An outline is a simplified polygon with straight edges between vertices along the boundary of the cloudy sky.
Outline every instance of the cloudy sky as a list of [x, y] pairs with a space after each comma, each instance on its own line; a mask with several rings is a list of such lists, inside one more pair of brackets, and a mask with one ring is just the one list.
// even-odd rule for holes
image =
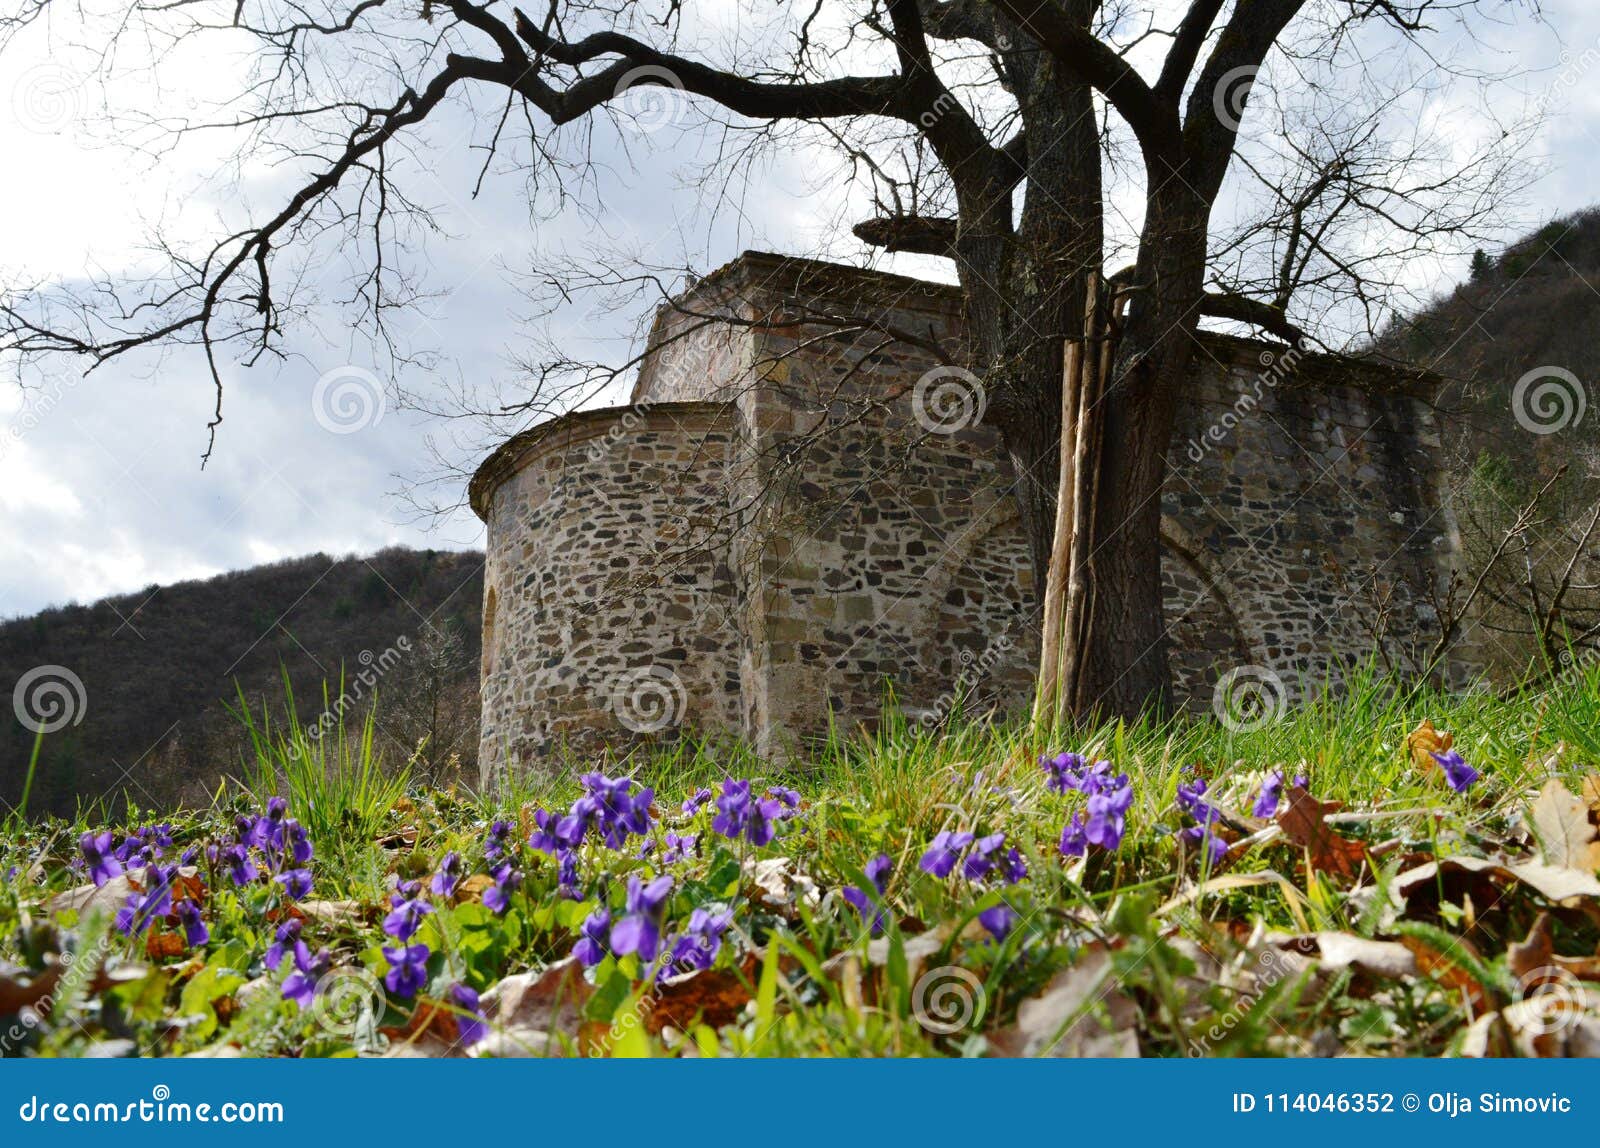
[[[758, 193], [735, 196], [712, 214], [687, 183], [705, 148], [682, 134], [604, 128], [595, 135], [594, 212], [557, 209], [532, 222], [520, 180], [491, 178], [472, 196], [480, 164], [470, 112], [458, 107], [420, 137], [406, 188], [434, 210], [441, 232], [417, 250], [415, 267], [433, 297], [393, 321], [399, 344], [420, 361], [399, 367], [355, 333], [336, 300], [349, 283], [338, 266], [318, 266], [320, 303], [288, 332], [282, 357], [225, 366], [225, 418], [209, 465], [199, 466], [214, 396], [201, 359], [190, 348], [131, 356], [82, 378], [81, 365], [63, 359], [0, 386], [0, 617], [314, 552], [364, 553], [392, 543], [452, 548], [481, 546], [481, 527], [466, 510], [419, 518], [406, 491], [450, 504], [460, 483], [427, 483], [439, 454], [462, 465], [484, 444], [479, 427], [419, 412], [398, 400], [402, 391], [439, 408], [451, 394], [512, 392], [531, 332], [542, 331], [580, 355], [622, 359], [637, 329], [643, 307], [589, 299], [545, 317], [534, 313], [522, 279], [542, 254], [580, 254], [595, 237], [664, 265], [712, 267], [746, 248], [815, 251], [839, 205], [818, 188], [804, 153], [782, 153], [764, 167]], [[154, 223], [192, 241], [281, 205], [286, 173], [260, 155], [228, 167], [235, 144], [213, 136], [158, 154], [107, 128], [100, 100], [173, 112], [210, 104], [237, 82], [239, 62], [222, 53], [176, 53], [157, 75], [128, 78], [106, 92], [84, 80], [86, 60], [66, 47], [71, 28], [31, 28], [0, 55], [0, 148], [9, 176], [0, 182], [0, 286], [81, 281], [87, 274], [133, 272], [151, 265], [146, 240]], [[1451, 46], [1490, 69], [1521, 68], [1507, 100], [1550, 99], [1534, 155], [1547, 166], [1519, 211], [1525, 224], [1588, 205], [1600, 176], [1600, 7], [1587, 0], [1544, 0], [1545, 24], [1497, 25], [1487, 44]], [[1439, 288], [1465, 271], [1457, 266], [1418, 271]]]

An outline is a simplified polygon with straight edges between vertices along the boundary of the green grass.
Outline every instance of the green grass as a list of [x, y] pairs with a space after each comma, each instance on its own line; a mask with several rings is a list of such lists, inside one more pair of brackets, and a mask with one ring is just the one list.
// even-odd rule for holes
[[[513, 844], [525, 838], [536, 806], [563, 812], [580, 792], [577, 770], [599, 769], [657, 789], [653, 855], [586, 844], [580, 852], [581, 901], [559, 895], [554, 861], [522, 847], [515, 861], [526, 878], [503, 917], [471, 898], [437, 902], [417, 938], [431, 947], [426, 996], [442, 999], [456, 982], [484, 992], [509, 973], [546, 968], [568, 956], [583, 918], [602, 904], [621, 914], [628, 876], [655, 874], [664, 831], [700, 833], [698, 855], [675, 865], [665, 931], [680, 930], [695, 907], [728, 907], [735, 917], [710, 978], [747, 1005], [708, 1024], [668, 1009], [671, 1028], [627, 1022], [664, 1007], [634, 956], [608, 956], [585, 982], [584, 1024], [561, 1027], [545, 1050], [734, 1055], [991, 1055], [1014, 1045], [1018, 1008], [1064, 970], [1108, 961], [1104, 990], [1058, 1018], [1065, 1047], [1080, 1048], [1088, 1033], [1128, 1031], [1143, 1055], [1290, 1055], [1335, 1049], [1396, 1056], [1459, 1051], [1476, 1016], [1515, 1000], [1516, 980], [1505, 953], [1550, 906], [1525, 887], [1476, 904], [1442, 876], [1395, 920], [1380, 887], [1399, 870], [1436, 856], [1535, 855], [1525, 813], [1531, 794], [1553, 774], [1577, 792], [1600, 750], [1600, 671], [1584, 666], [1538, 691], [1449, 695], [1400, 688], [1363, 671], [1342, 695], [1308, 702], [1246, 732], [1196, 718], [1055, 732], [970, 721], [931, 731], [890, 716], [873, 736], [835, 737], [801, 763], [776, 769], [740, 747], [686, 740], [661, 753], [511, 779], [495, 793], [419, 790], [373, 750], [372, 721], [311, 736], [292, 705], [284, 725], [240, 710], [255, 753], [211, 808], [130, 817], [173, 822], [176, 852], [196, 848], [209, 944], [152, 958], [139, 943], [68, 911], [50, 921], [46, 901], [84, 878], [68, 868], [92, 819], [13, 823], [0, 838], [0, 869], [18, 872], [0, 888], [0, 931], [17, 985], [43, 973], [55, 953], [106, 942], [127, 971], [100, 994], [82, 993], [29, 1035], [28, 1055], [77, 1055], [98, 1040], [127, 1038], [143, 1051], [180, 1052], [228, 1043], [256, 1055], [380, 1052], [417, 1016], [414, 1001], [371, 989], [388, 970], [381, 926], [395, 879], [426, 879], [450, 850], [481, 874], [486, 826], [509, 819]], [[315, 896], [355, 902], [340, 920], [307, 919], [305, 939], [369, 986], [361, 1023], [330, 1027], [321, 1008], [303, 1014], [278, 991], [288, 966], [266, 971], [262, 956], [289, 908], [271, 882], [237, 888], [203, 851], [278, 793], [315, 842]], [[1336, 828], [1383, 855], [1362, 887], [1306, 865], [1306, 853], [1261, 823], [1260, 840], [1234, 846], [1217, 884], [1173, 835], [1187, 824], [1173, 797], [1193, 766], [1211, 778], [1211, 797], [1241, 818], [1266, 770], [1309, 774], [1311, 792], [1369, 817]], [[1131, 776], [1135, 794], [1121, 848], [1073, 862], [1055, 851], [1064, 822], [1083, 800], [1047, 792], [1037, 756], [1067, 748], [1108, 759]], [[1348, 970], [1248, 980], [1268, 933], [1348, 932], [1442, 954], [1432, 973], [1386, 980]], [[683, 798], [732, 774], [799, 789], [804, 811], [762, 849], [712, 833], [709, 809], [689, 819], [677, 812]], [[1031, 875], [1011, 888], [931, 877], [916, 866], [931, 837], [943, 829], [1003, 834], [1025, 854]], [[1404, 738], [1424, 717], [1454, 734], [1456, 747], [1484, 776], [1465, 796], [1417, 769]], [[879, 851], [893, 859], [886, 896], [887, 937], [870, 950], [860, 916], [838, 896]], [[816, 899], [776, 906], [739, 877], [744, 862], [780, 857], [815, 887]], [[955, 968], [981, 1006], [954, 1030], [928, 1024], [927, 977]], [[1598, 908], [1555, 912], [1557, 951], [1574, 956], [1596, 952]], [[974, 919], [1005, 897], [1022, 923], [998, 943]]]

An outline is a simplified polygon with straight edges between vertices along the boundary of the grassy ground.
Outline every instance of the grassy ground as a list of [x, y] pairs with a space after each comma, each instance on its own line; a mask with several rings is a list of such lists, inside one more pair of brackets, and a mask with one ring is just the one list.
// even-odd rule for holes
[[[807, 771], [777, 775], [739, 751], [687, 746], [653, 759], [583, 765], [635, 784], [616, 788], [576, 848], [539, 850], [540, 809], [562, 817], [586, 791], [577, 776], [519, 779], [491, 795], [413, 789], [378, 765], [357, 730], [318, 741], [257, 727], [257, 763], [207, 811], [132, 811], [115, 826], [90, 813], [71, 824], [10, 822], [0, 843], [0, 1046], [7, 1055], [347, 1055], [1392, 1055], [1600, 1053], [1600, 884], [1596, 884], [1600, 679], [1591, 667], [1543, 691], [1509, 698], [1407, 694], [1370, 679], [1342, 698], [1284, 712], [1248, 730], [1200, 720], [1051, 734], [972, 723], [932, 732], [892, 724], [873, 739], [842, 739], [820, 751]], [[1131, 793], [1120, 843], [1062, 856], [1062, 829], [1089, 804], [1082, 790], [1052, 791], [1038, 757], [1071, 750], [1128, 775]], [[770, 797], [771, 841], [758, 823], [731, 838], [714, 827], [725, 778], [795, 791]], [[1459, 793], [1409, 735], [1425, 718], [1454, 737], [1454, 748], [1481, 776]], [[990, 855], [966, 844], [944, 878], [920, 864], [940, 832], [1005, 835]], [[94, 892], [81, 838], [110, 830], [102, 887]], [[1275, 770], [1285, 779], [1276, 810], [1257, 805]], [[290, 818], [315, 853], [297, 861]], [[682, 807], [702, 786], [714, 797], [693, 813]], [[433, 881], [453, 853], [460, 869]]]

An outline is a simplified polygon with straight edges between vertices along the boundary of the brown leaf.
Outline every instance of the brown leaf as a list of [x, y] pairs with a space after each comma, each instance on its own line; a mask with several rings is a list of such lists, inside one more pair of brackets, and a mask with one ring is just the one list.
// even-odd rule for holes
[[1320, 970], [1333, 973], [1351, 969], [1377, 977], [1392, 979], [1418, 975], [1419, 969], [1415, 954], [1402, 943], [1365, 938], [1354, 934], [1335, 931], [1325, 931], [1316, 933], [1285, 937], [1272, 937], [1272, 944], [1280, 950], [1317, 957]]
[[457, 903], [463, 903], [480, 899], [483, 892], [494, 884], [493, 878], [489, 874], [479, 873], [469, 876], [460, 882], [456, 888], [454, 899]]
[[186, 947], [182, 937], [172, 932], [152, 930], [146, 939], [145, 950], [148, 958], [156, 961], [175, 959], [183, 955]]
[[1583, 779], [1581, 786], [1582, 797], [1594, 817], [1600, 819], [1600, 774], [1591, 774]]
[[0, 1015], [13, 1015], [25, 1008], [36, 1006], [50, 998], [63, 972], [62, 965], [53, 965], [26, 982], [10, 972], [0, 976]]
[[1325, 816], [1343, 808], [1339, 802], [1321, 802], [1299, 786], [1290, 786], [1287, 791], [1287, 802], [1276, 818], [1287, 840], [1306, 850], [1311, 868], [1353, 881], [1358, 879], [1366, 863], [1367, 851], [1362, 843], [1340, 835], [1324, 820]]
[[391, 1046], [385, 1055], [391, 1058], [441, 1058], [466, 1056], [466, 1050], [459, 1045], [459, 1030], [456, 1016], [449, 1007], [427, 998], [421, 998], [403, 1026], [386, 1026], [378, 1030], [391, 1041]]
[[1020, 1004], [1014, 1025], [991, 1035], [990, 1044], [1000, 1055], [1010, 1057], [1136, 1057], [1140, 1055], [1136, 1031], [1138, 1011], [1133, 1001], [1111, 981], [1113, 968], [1111, 954], [1103, 945], [1087, 949], [1077, 963], [1055, 975], [1041, 994]]
[[646, 1029], [655, 1035], [668, 1025], [685, 1032], [698, 1020], [716, 1029], [735, 1022], [750, 999], [748, 985], [753, 984], [759, 972], [758, 961], [754, 954], [747, 954], [742, 970], [702, 970], [667, 979], [660, 983], [654, 995], [647, 998]]
[[537, 972], [531, 971], [508, 976], [481, 995], [481, 1007], [495, 1029], [472, 1048], [475, 1056], [515, 1057], [561, 1055], [562, 1046], [556, 1034], [581, 1037], [584, 1007], [594, 991], [584, 979], [582, 967], [571, 957]]
[[[1404, 935], [1399, 942], [1414, 954], [1419, 971], [1451, 990], [1462, 993], [1469, 1001], [1474, 1014], [1480, 1013], [1491, 1007], [1493, 1002], [1489, 990], [1479, 982], [1461, 964], [1451, 959], [1450, 952], [1442, 952], [1426, 941], [1413, 935]], [[1467, 940], [1458, 938], [1455, 942], [1461, 949], [1476, 956], [1476, 952]]]
[[1436, 730], [1430, 719], [1423, 719], [1416, 729], [1406, 736], [1405, 743], [1415, 765], [1425, 774], [1430, 774], [1439, 768], [1432, 754], [1447, 752], [1453, 745], [1453, 734]]
[[1554, 951], [1551, 927], [1552, 919], [1548, 912], [1540, 912], [1526, 939], [1509, 945], [1507, 951], [1508, 967], [1512, 974], [1520, 979], [1525, 978], [1539, 970], [1549, 968], [1553, 963]]
[[1453, 872], [1483, 875], [1500, 881], [1515, 880], [1556, 904], [1576, 903], [1586, 898], [1600, 899], [1600, 882], [1592, 875], [1565, 868], [1557, 868], [1536, 862], [1473, 858], [1464, 856], [1426, 863], [1398, 875], [1391, 884], [1391, 894], [1401, 906], [1411, 893]]
[[1571, 794], [1559, 780], [1551, 778], [1539, 793], [1530, 810], [1531, 821], [1539, 839], [1544, 860], [1550, 865], [1593, 873], [1594, 868], [1591, 854], [1596, 835], [1595, 827], [1590, 824], [1588, 809], [1584, 802]]

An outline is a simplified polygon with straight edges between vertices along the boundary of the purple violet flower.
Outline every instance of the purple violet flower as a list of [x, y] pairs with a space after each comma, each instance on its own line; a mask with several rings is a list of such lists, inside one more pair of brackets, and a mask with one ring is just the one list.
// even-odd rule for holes
[[255, 881], [260, 873], [251, 858], [249, 849], [241, 843], [223, 850], [221, 856], [236, 887], [242, 887]]
[[1075, 813], [1062, 832], [1057, 850], [1064, 856], [1075, 857], [1082, 857], [1087, 853], [1088, 842], [1082, 817]]
[[1087, 761], [1082, 754], [1064, 752], [1053, 757], [1042, 755], [1039, 759], [1039, 763], [1046, 773], [1046, 787], [1051, 791], [1063, 795], [1078, 788], [1082, 771]]
[[503, 914], [510, 904], [510, 896], [522, 884], [523, 876], [520, 871], [515, 870], [510, 862], [505, 862], [491, 871], [492, 885], [483, 891], [482, 903], [497, 915]]
[[1204, 851], [1207, 868], [1214, 868], [1222, 861], [1229, 849], [1228, 843], [1205, 826], [1196, 825], [1182, 830], [1180, 835]]
[[512, 826], [508, 821], [500, 820], [492, 823], [488, 830], [484, 847], [484, 853], [487, 860], [492, 863], [499, 862], [505, 851], [505, 842]]
[[112, 847], [113, 835], [109, 830], [97, 835], [91, 832], [84, 833], [80, 839], [80, 849], [90, 877], [96, 887], [100, 887], [124, 872], [123, 864], [114, 856]]
[[720, 949], [722, 936], [734, 921], [732, 911], [713, 912], [697, 906], [692, 912], [683, 933], [678, 936], [673, 944], [671, 959], [674, 966], [684, 971], [709, 969], [714, 963]]
[[965, 832], [957, 833], [942, 829], [933, 839], [919, 861], [919, 868], [937, 877], [944, 878], [952, 872], [961, 854], [974, 840], [974, 834]]
[[173, 911], [172, 883], [177, 871], [175, 866], [165, 869], [153, 864], [146, 868], [143, 878], [144, 891], [129, 893], [124, 905], [116, 914], [114, 926], [125, 935], [143, 934], [156, 919], [165, 917]]
[[684, 814], [693, 816], [713, 797], [712, 789], [701, 787], [689, 798], [682, 803], [681, 809]]
[[310, 895], [313, 885], [313, 880], [310, 871], [305, 869], [290, 869], [280, 873], [273, 879], [283, 886], [285, 896], [292, 901], [299, 901]]
[[199, 906], [193, 901], [187, 899], [177, 904], [176, 911], [183, 928], [187, 945], [192, 948], [204, 945], [208, 942], [210, 937], [209, 930], [204, 921]]
[[542, 808], [533, 811], [536, 828], [528, 840], [529, 847], [535, 851], [542, 852], [553, 856], [566, 845], [557, 834], [557, 827], [559, 820], [554, 814]]
[[289, 861], [296, 866], [303, 867], [313, 859], [313, 847], [305, 830], [296, 819], [288, 819], [285, 824], [289, 844], [288, 849]]
[[687, 834], [681, 835], [668, 831], [664, 837], [666, 848], [661, 859], [662, 865], [669, 865], [684, 861], [693, 856], [698, 842], [698, 834]]
[[441, 860], [439, 866], [430, 883], [430, 889], [436, 896], [447, 898], [452, 897], [462, 876], [463, 864], [460, 854], [455, 851], [448, 851]]
[[314, 1000], [318, 983], [329, 967], [331, 959], [327, 949], [321, 949], [313, 958], [304, 944], [296, 942], [293, 952], [295, 969], [285, 980], [282, 987], [282, 994], [284, 998], [295, 1002], [302, 1011], [310, 1007]]
[[1480, 772], [1465, 762], [1459, 753], [1452, 749], [1442, 753], [1431, 753], [1434, 760], [1442, 767], [1447, 784], [1458, 794], [1464, 794], [1473, 783], [1481, 776]]
[[586, 968], [592, 968], [603, 960], [606, 954], [606, 944], [611, 922], [611, 915], [604, 907], [594, 910], [580, 925], [581, 939], [574, 944], [571, 954]]
[[382, 926], [384, 932], [402, 943], [409, 942], [419, 928], [425, 916], [434, 911], [432, 906], [419, 898], [397, 894], [392, 901], [393, 908], [386, 916]]
[[1019, 914], [1003, 901], [977, 914], [978, 920], [996, 941], [1003, 941], [1020, 919]]
[[426, 964], [432, 954], [430, 949], [425, 943], [393, 947], [384, 946], [381, 951], [391, 967], [383, 980], [390, 992], [401, 998], [411, 999], [427, 982]]
[[994, 866], [994, 861], [988, 856], [1003, 846], [1006, 836], [1002, 833], [995, 833], [976, 839], [973, 843], [963, 862], [962, 868], [963, 876], [970, 881], [978, 881], [985, 877]]
[[660, 926], [663, 907], [673, 887], [673, 878], [667, 875], [660, 876], [645, 885], [636, 874], [629, 877], [625, 916], [612, 927], [610, 935], [610, 949], [619, 955], [635, 953], [645, 962], [654, 961], [660, 947]]
[[1132, 785], [1124, 773], [1115, 779], [1104, 780], [1096, 791], [1088, 799], [1086, 810], [1088, 817], [1084, 827], [1084, 836], [1087, 841], [1111, 852], [1118, 848], [1125, 832], [1125, 815], [1132, 802]]
[[722, 794], [716, 798], [717, 816], [713, 819], [712, 828], [722, 836], [732, 839], [744, 837], [754, 846], [761, 847], [769, 843], [776, 832], [775, 823], [782, 816], [782, 807], [777, 800], [770, 798], [755, 798], [752, 794], [752, 781], [724, 779]]
[[[273, 943], [268, 947], [264, 960], [265, 968], [275, 972], [288, 952], [306, 949], [301, 939], [302, 923], [297, 919], [291, 919], [281, 924], [276, 931]], [[296, 965], [310, 960], [308, 951], [303, 958], [297, 956]]]
[[1005, 884], [1015, 884], [1027, 877], [1029, 871], [1025, 859], [1017, 847], [1013, 846], [998, 862], [1001, 877]]
[[469, 1047], [488, 1035], [489, 1025], [481, 1009], [479, 994], [469, 986], [459, 983], [452, 985], [449, 991], [450, 1000], [460, 1011], [455, 1015], [458, 1039], [462, 1046]]
[[[858, 911], [864, 921], [870, 917], [870, 931], [873, 936], [881, 935], [884, 927], [884, 911], [858, 886], [846, 886], [841, 891], [841, 896]], [[880, 853], [867, 862], [863, 872], [875, 889], [880, 902], [885, 893], [888, 876], [892, 867], [892, 861], [886, 854]]]
[[1285, 779], [1282, 770], [1274, 769], [1264, 777], [1252, 810], [1253, 816], [1265, 819], [1275, 817], [1280, 802]]

